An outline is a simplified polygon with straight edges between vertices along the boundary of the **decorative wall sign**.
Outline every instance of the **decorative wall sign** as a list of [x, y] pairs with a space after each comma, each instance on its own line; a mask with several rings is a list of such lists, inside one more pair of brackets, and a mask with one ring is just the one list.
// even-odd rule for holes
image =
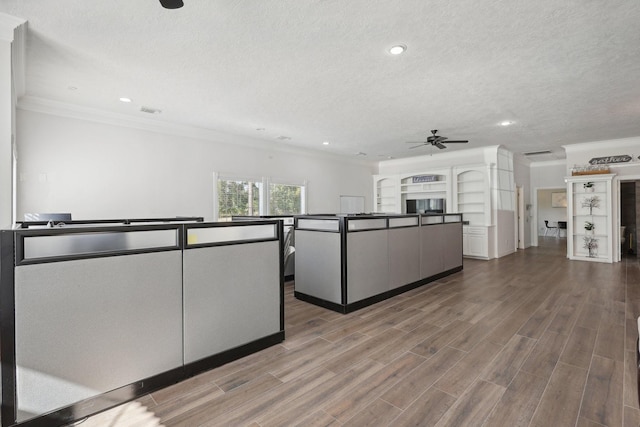
[[417, 183], [432, 182], [437, 181], [438, 176], [436, 175], [423, 175], [421, 176], [413, 176], [412, 179], [412, 183]]
[[617, 163], [624, 163], [632, 161], [632, 156], [628, 155], [615, 155], [613, 156], [600, 157], [592, 158], [589, 162], [589, 164], [594, 165], [608, 164]]

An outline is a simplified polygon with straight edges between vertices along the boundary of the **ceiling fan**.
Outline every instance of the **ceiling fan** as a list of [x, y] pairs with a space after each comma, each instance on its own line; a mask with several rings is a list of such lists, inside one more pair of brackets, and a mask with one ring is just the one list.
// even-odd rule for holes
[[184, 6], [184, 4], [182, 0], [160, 0], [161, 5], [165, 8], [170, 9], [175, 9], [180, 8]]
[[468, 143], [468, 140], [451, 140], [445, 141], [449, 138], [442, 136], [436, 135], [437, 130], [431, 130], [432, 136], [429, 136], [426, 141], [420, 142], [413, 142], [409, 141], [408, 143], [416, 144], [416, 143], [420, 144], [409, 148], [411, 149], [416, 148], [427, 145], [431, 145], [436, 147], [440, 149], [448, 148], [443, 143]]

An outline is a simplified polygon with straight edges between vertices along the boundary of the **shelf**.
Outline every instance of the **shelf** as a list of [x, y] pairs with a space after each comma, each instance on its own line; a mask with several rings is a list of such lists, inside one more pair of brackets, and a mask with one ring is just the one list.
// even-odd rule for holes
[[401, 191], [401, 194], [407, 194], [426, 193], [445, 193], [446, 191], [445, 189], [437, 190], [428, 190], [420, 189], [422, 190], [408, 191]]

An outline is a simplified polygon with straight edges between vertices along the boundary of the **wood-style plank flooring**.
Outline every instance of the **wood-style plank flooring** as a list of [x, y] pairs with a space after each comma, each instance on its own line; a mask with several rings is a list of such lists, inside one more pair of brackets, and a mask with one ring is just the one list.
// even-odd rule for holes
[[614, 265], [566, 260], [564, 239], [541, 238], [540, 245], [494, 261], [465, 260], [463, 271], [426, 286], [347, 315], [343, 315], [293, 299], [293, 283], [286, 284], [286, 339], [283, 343], [85, 420], [84, 426], [267, 426], [573, 426], [640, 426], [640, 414], [636, 389], [636, 319], [640, 314], [640, 263], [632, 257]]

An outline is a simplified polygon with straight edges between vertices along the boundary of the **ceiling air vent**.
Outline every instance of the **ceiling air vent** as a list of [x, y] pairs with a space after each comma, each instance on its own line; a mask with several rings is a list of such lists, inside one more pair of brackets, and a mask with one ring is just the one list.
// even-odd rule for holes
[[141, 106], [140, 109], [141, 112], [149, 113], [150, 114], [160, 114], [161, 112], [161, 110], [149, 107], [143, 106]]
[[551, 151], [547, 150], [542, 150], [544, 151], [537, 151], [522, 153], [526, 156], [540, 155], [547, 154], [551, 154]]

